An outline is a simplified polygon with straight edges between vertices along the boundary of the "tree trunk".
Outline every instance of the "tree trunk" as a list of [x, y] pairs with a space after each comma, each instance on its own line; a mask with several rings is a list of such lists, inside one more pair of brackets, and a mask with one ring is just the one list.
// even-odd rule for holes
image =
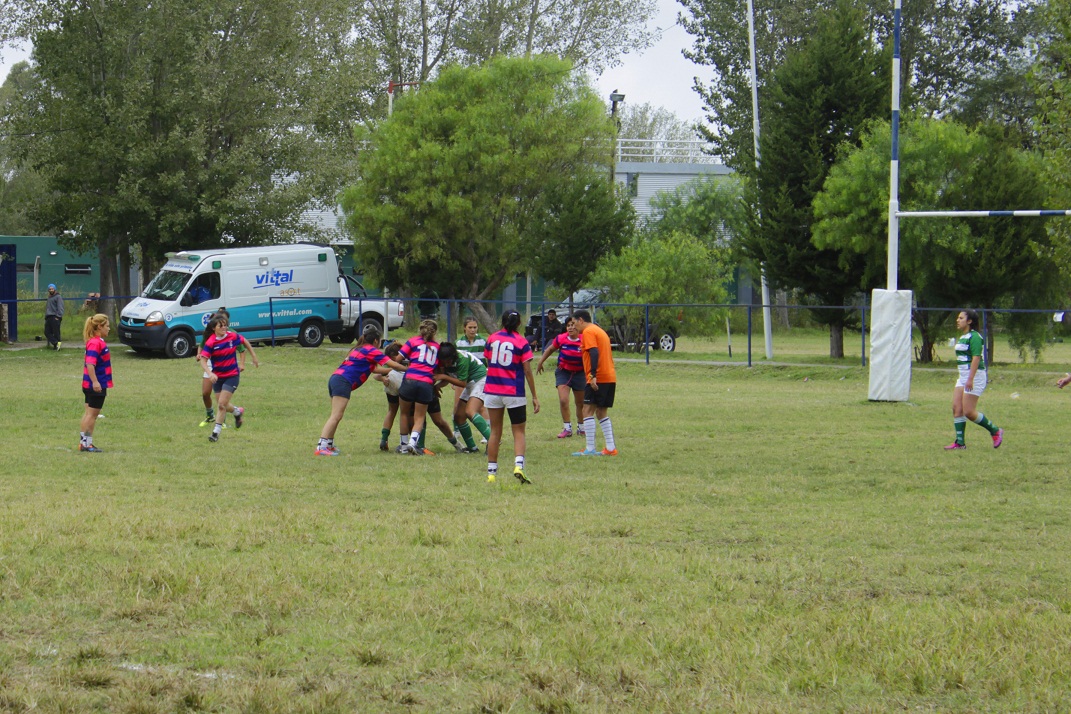
[[791, 327], [790, 320], [789, 310], [787, 306], [788, 296], [787, 291], [781, 290], [774, 293], [773, 302], [781, 307], [776, 308], [776, 313], [783, 328], [787, 329]]
[[118, 292], [123, 296], [128, 297], [132, 295], [130, 277], [131, 257], [130, 253], [131, 247], [127, 244], [120, 252], [119, 257]]
[[117, 262], [111, 240], [107, 238], [98, 241], [98, 252], [100, 259], [100, 282], [101, 298], [98, 304], [99, 313], [106, 315], [113, 324], [117, 324], [118, 305], [115, 297], [119, 291]]
[[838, 322], [830, 324], [830, 357], [839, 359], [844, 357], [843, 322]]
[[495, 316], [490, 313], [482, 302], [478, 301], [469, 302], [469, 307], [481, 326], [490, 334], [496, 331], [498, 322]]

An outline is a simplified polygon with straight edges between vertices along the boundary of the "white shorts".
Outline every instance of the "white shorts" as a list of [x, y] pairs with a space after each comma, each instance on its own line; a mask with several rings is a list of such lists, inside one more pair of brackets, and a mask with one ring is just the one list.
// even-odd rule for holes
[[489, 409], [510, 409], [512, 408], [526, 406], [527, 401], [525, 396], [509, 396], [503, 395], [487, 394], [484, 398], [485, 406]]
[[984, 391], [987, 385], [987, 374], [986, 370], [978, 370], [975, 375], [972, 390], [966, 390], [965, 387], [968, 375], [961, 373], [956, 383], [956, 387], [960, 388], [964, 388], [964, 393], [980, 397]]
[[473, 398], [485, 400], [485, 395], [484, 391], [486, 380], [486, 376], [475, 382], [469, 382], [457, 399], [461, 401], [467, 401]]

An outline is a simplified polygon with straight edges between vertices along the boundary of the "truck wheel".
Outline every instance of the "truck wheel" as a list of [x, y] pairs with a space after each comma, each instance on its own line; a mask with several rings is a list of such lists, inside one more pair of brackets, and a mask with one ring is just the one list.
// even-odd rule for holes
[[165, 353], [170, 358], [186, 358], [192, 356], [195, 348], [195, 342], [193, 335], [183, 330], [176, 330], [169, 335], [165, 344]]
[[658, 344], [659, 349], [663, 351], [670, 352], [675, 351], [676, 341], [675, 337], [670, 333], [664, 333], [659, 337]]
[[[383, 322], [378, 316], [372, 315], [362, 316], [360, 322], [361, 330], [371, 325], [377, 329], [382, 336], [383, 332]], [[355, 324], [354, 330], [357, 335], [357, 327]]]
[[303, 347], [317, 347], [322, 344], [325, 334], [325, 328], [322, 322], [318, 320], [311, 320], [301, 325], [298, 337], [299, 344]]

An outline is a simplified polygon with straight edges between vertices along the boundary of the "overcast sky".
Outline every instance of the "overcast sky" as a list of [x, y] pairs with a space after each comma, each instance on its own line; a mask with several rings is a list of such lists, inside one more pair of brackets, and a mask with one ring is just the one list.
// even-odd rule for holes
[[[626, 55], [621, 66], [608, 70], [596, 80], [596, 88], [608, 103], [610, 94], [614, 89], [624, 94], [626, 103], [639, 105], [646, 102], [669, 109], [681, 119], [690, 122], [701, 120], [703, 115], [701, 100], [692, 88], [694, 76], [699, 76], [705, 79], [711, 68], [694, 65], [680, 53], [691, 44], [690, 36], [676, 24], [676, 16], [680, 7], [675, 0], [658, 0], [659, 11], [654, 20], [655, 25], [663, 30], [661, 41], [641, 54]], [[17, 62], [28, 58], [28, 47], [0, 47], [0, 83], [6, 78], [11, 66]]]

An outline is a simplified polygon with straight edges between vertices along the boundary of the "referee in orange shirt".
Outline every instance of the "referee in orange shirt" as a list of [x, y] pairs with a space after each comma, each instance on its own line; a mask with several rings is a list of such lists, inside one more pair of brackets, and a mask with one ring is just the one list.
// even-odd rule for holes
[[[585, 451], [573, 452], [573, 456], [617, 456], [612, 424], [607, 410], [613, 406], [616, 388], [616, 375], [609, 336], [602, 328], [591, 322], [590, 311], [578, 310], [572, 315], [580, 335], [583, 367], [587, 382], [584, 395], [584, 426], [586, 441]], [[597, 418], [604, 437], [606, 446], [601, 452], [596, 450], [595, 422]]]

